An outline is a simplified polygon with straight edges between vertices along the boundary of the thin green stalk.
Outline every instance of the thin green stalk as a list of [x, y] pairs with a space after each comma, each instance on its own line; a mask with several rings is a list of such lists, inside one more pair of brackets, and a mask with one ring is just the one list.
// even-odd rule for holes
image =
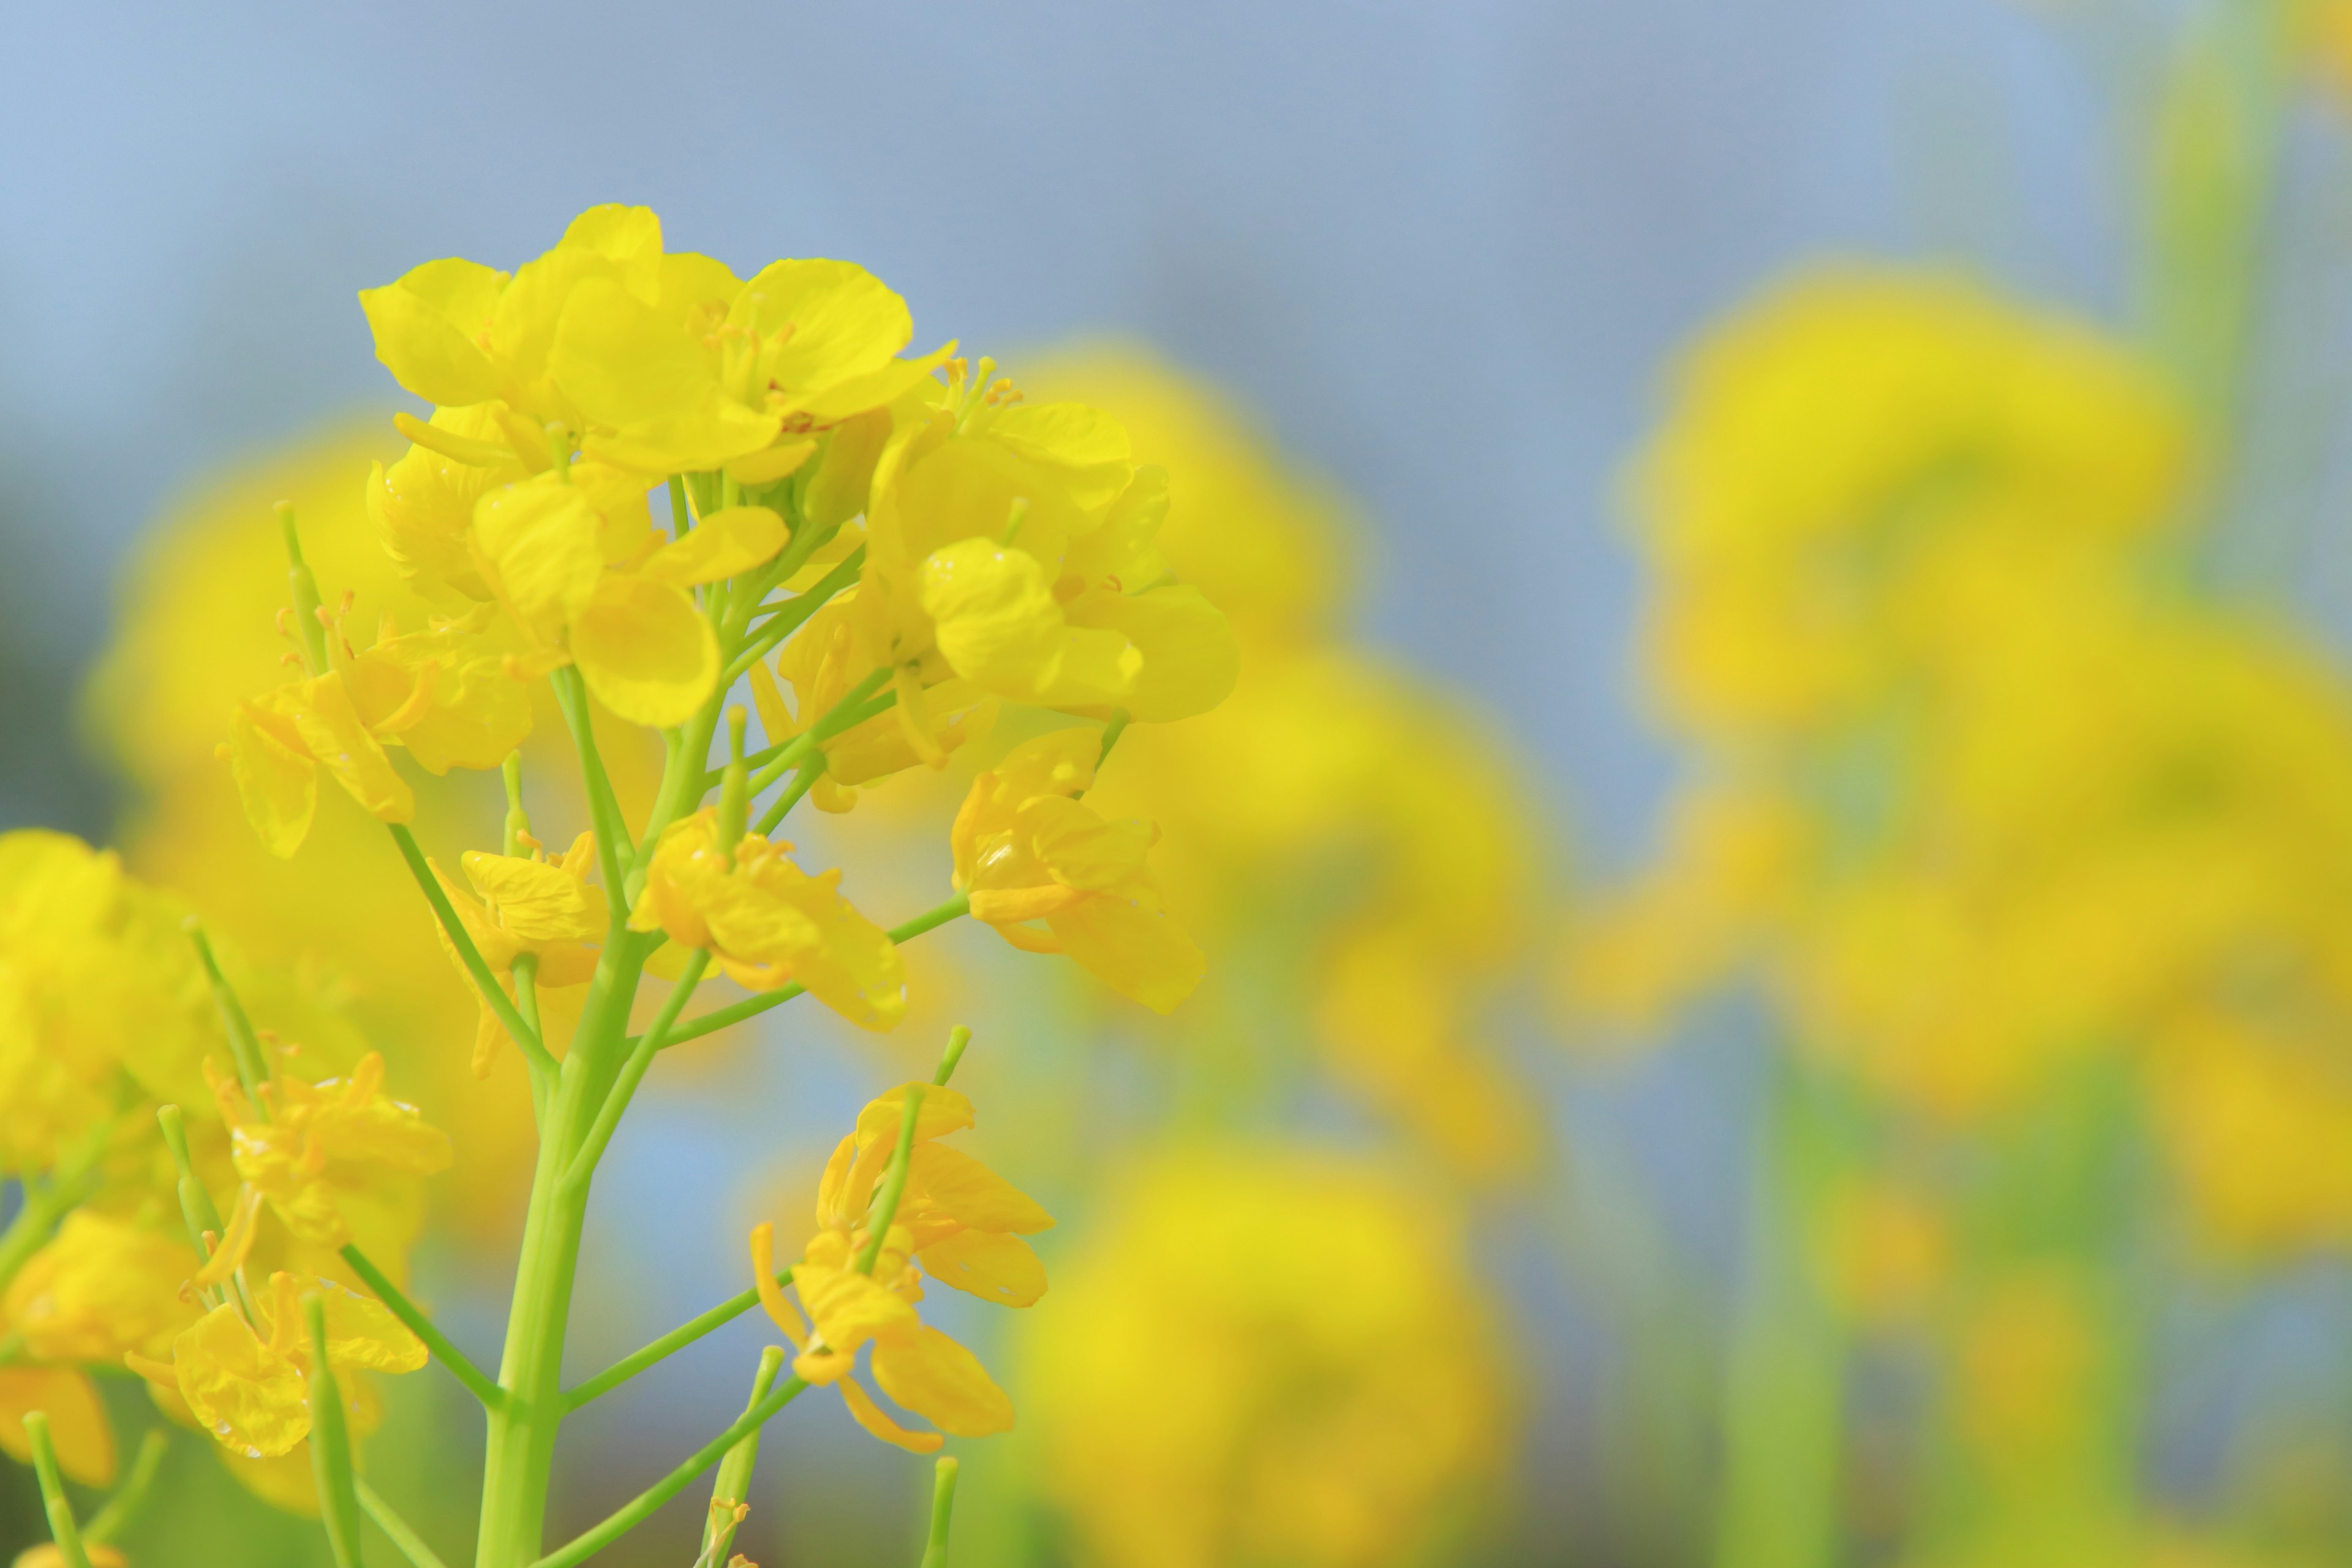
[[531, 1563], [528, 1568], [572, 1568], [640, 1524], [732, 1449], [744, 1436], [760, 1428], [806, 1389], [806, 1383], [795, 1374], [646, 1491], [562, 1548]]
[[47, 1414], [37, 1411], [26, 1413], [21, 1420], [32, 1449], [36, 1474], [52, 1538], [69, 1568], [90, 1568], [89, 1560], [58, 1465]]
[[935, 1482], [928, 1541], [919, 1568], [945, 1568], [950, 1521], [959, 1470], [958, 1461], [953, 1458], [940, 1458], [935, 1467]]
[[355, 1489], [361, 1508], [415, 1568], [446, 1568], [446, 1564], [362, 1478], [355, 1478]]
[[1130, 717], [1126, 709], [1115, 709], [1104, 730], [1097, 762], [1097, 774], [1129, 724]]
[[323, 1298], [313, 1291], [302, 1302], [311, 1360], [307, 1380], [311, 1422], [309, 1444], [322, 1524], [338, 1568], [362, 1568], [362, 1542], [360, 1515], [346, 1415], [339, 1384], [329, 1358]]
[[[534, 1037], [543, 1039], [544, 1032], [536, 984], [536, 973], [539, 959], [536, 953], [519, 953], [509, 972], [514, 984], [514, 1000], [519, 1014]], [[537, 1053], [524, 1052], [536, 1123], [544, 1121], [548, 1096], [551, 1090], [557, 1065], [551, 1052], [542, 1049]]]
[[667, 482], [672, 520], [673, 539], [683, 539], [692, 530], [695, 521], [682, 476], [671, 475]]
[[[766, 993], [716, 1009], [677, 1026], [670, 1031], [662, 1047], [667, 1049], [743, 1021], [804, 994], [804, 988], [795, 982], [774, 992]], [[890, 930], [887, 934], [894, 943], [903, 943], [971, 912], [969, 895], [960, 894], [930, 910]]]
[[[702, 1544], [702, 1560], [716, 1568], [724, 1568], [741, 1516], [737, 1510], [747, 1502], [750, 1480], [756, 1463], [761, 1434], [756, 1428], [726, 1455], [714, 1479], [712, 1506]], [[771, 1391], [784, 1362], [784, 1350], [773, 1345], [763, 1348], [746, 1410], [756, 1408]]]
[[550, 682], [572, 734], [582, 767], [597, 844], [598, 856], [615, 931], [625, 923], [627, 910], [625, 856], [632, 855], [633, 847], [617, 799], [601, 759], [593, 730], [593, 718], [584, 684], [576, 668], [565, 667], [553, 672]]
[[870, 1276], [876, 1267], [888, 1230], [902, 1200], [908, 1176], [923, 1092], [921, 1085], [909, 1085], [898, 1138], [873, 1215], [869, 1219], [867, 1238], [855, 1263], [859, 1273]]
[[655, 1055], [660, 1050], [680, 1011], [698, 987], [709, 963], [708, 951], [694, 952], [650, 1027], [634, 1039], [632, 1051], [565, 1174], [566, 1184], [584, 1190]]
[[495, 1406], [505, 1398], [502, 1391], [352, 1243], [341, 1247], [339, 1254], [378, 1298], [426, 1347], [429, 1352], [486, 1406]]
[[222, 973], [205, 932], [193, 915], [184, 921], [184, 929], [198, 954], [229, 1041], [233, 1062], [247, 1098], [261, 1119], [268, 1120], [268, 1108], [259, 1091], [270, 1074], [256, 1032], [241, 1003]]
[[[676, 1328], [568, 1392], [564, 1396], [567, 1410], [575, 1410], [628, 1381], [670, 1355], [748, 1312], [759, 1303], [759, 1292], [756, 1287], [747, 1289]], [[775, 1276], [779, 1287], [789, 1284], [793, 1274], [789, 1268]]]
[[778, 605], [730, 663], [722, 676], [720, 685], [727, 688], [805, 622], [835, 595], [856, 581], [866, 555], [862, 546], [804, 592]]
[[289, 502], [279, 501], [275, 510], [289, 565], [289, 581], [297, 633], [309, 673], [314, 677], [325, 673], [329, 668], [325, 625], [320, 617], [322, 599], [314, 576], [301, 552], [294, 510]]
[[891, 679], [892, 671], [887, 667], [871, 672], [826, 711], [814, 724], [790, 742], [751, 776], [751, 788], [755, 795], [767, 788], [802, 761], [826, 740], [887, 710], [897, 702], [895, 690], [877, 701], [876, 695]]
[[655, 847], [670, 825], [698, 807], [701, 799], [710, 786], [704, 767], [720, 714], [724, 688], [718, 689], [688, 723], [667, 736], [671, 748], [654, 806], [638, 843], [621, 905], [633, 904], [640, 889]]
[[85, 1542], [100, 1545], [112, 1541], [131, 1521], [145, 1500], [163, 1460], [172, 1446], [172, 1428], [163, 1423], [148, 1427], [130, 1469], [107, 1502], [82, 1531]]
[[758, 829], [763, 837], [772, 835], [826, 771], [827, 760], [821, 749], [802, 763], [794, 774], [793, 782], [776, 798], [759, 821]]
[[545, 1056], [545, 1047], [520, 1016], [473, 942], [406, 825], [394, 824], [389, 826], [391, 835], [484, 1001], [525, 1054]]

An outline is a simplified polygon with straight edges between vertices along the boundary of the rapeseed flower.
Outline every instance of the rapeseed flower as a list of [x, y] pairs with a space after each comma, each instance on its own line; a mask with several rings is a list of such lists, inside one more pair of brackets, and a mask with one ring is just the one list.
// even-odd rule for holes
[[1317, 1568], [1365, 1568], [1422, 1561], [1441, 1541], [1448, 1516], [1489, 1484], [1506, 1447], [1510, 1403], [1490, 1304], [1467, 1270], [1459, 1217], [1378, 1168], [1325, 1156], [1196, 1148], [1169, 1152], [1126, 1172], [1084, 1251], [1059, 1284], [1055, 1316], [1025, 1324], [1021, 1358], [1054, 1496], [1073, 1521], [1086, 1560], [1110, 1568], [1198, 1568], [1239, 1562], [1280, 1562]]
[[712, 807], [670, 826], [654, 850], [646, 886], [629, 919], [634, 931], [663, 931], [681, 947], [709, 951], [725, 973], [751, 990], [770, 991], [798, 983], [842, 1016], [864, 1028], [887, 1031], [905, 1015], [905, 963], [887, 936], [840, 896], [838, 869], [810, 877], [788, 858], [793, 846], [748, 833], [731, 847], [719, 843], [718, 810]]
[[[421, 1216], [422, 1194], [415, 1179], [446, 1169], [453, 1156], [447, 1136], [425, 1123], [415, 1110], [383, 1094], [383, 1057], [371, 1051], [347, 1078], [308, 1083], [280, 1069], [258, 1089], [264, 1105], [257, 1107], [233, 1078], [215, 1076], [213, 1088], [224, 1120], [231, 1131], [232, 1161], [237, 1174], [268, 1206], [295, 1241], [325, 1249], [340, 1247], [362, 1231], [385, 1256], [399, 1256]], [[397, 1252], [380, 1244], [396, 1237]]]
[[1145, 857], [1156, 835], [1142, 824], [1109, 822], [1076, 798], [1092, 784], [1100, 742], [1091, 730], [1065, 730], [1023, 742], [975, 780], [956, 819], [952, 836], [956, 886], [971, 896], [972, 914], [1023, 951], [1066, 954], [1123, 994], [1165, 1014], [1195, 988], [1205, 967], [1201, 952], [1167, 916]]
[[[877, 1405], [853, 1374], [857, 1350], [870, 1343], [874, 1380], [893, 1401], [952, 1436], [979, 1436], [1010, 1429], [1012, 1403], [967, 1349], [920, 1321], [914, 1305], [923, 1298], [916, 1268], [944, 1282], [1006, 1306], [1030, 1306], [1045, 1289], [1043, 1268], [1020, 1237], [1054, 1223], [1039, 1206], [979, 1163], [936, 1141], [974, 1123], [971, 1102], [958, 1091], [917, 1082], [878, 1097], [866, 1106], [827, 1164], [816, 1205], [817, 1230], [791, 1272], [804, 1320], [775, 1285], [772, 1226], [762, 1224], [751, 1233], [752, 1266], [764, 1309], [795, 1348], [794, 1373], [813, 1385], [839, 1387], [854, 1417], [874, 1436], [913, 1452], [935, 1451], [942, 1436], [901, 1426]], [[878, 1238], [871, 1227], [886, 1221], [871, 1213], [909, 1115], [914, 1116], [910, 1163], [898, 1207]]]

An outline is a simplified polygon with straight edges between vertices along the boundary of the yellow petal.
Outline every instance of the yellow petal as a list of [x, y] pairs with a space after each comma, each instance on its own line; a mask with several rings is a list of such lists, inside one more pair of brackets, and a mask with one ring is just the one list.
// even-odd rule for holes
[[813, 438], [782, 442], [730, 460], [725, 467], [727, 475], [744, 486], [769, 485], [788, 477], [798, 469], [816, 449], [817, 444]]
[[307, 836], [315, 813], [317, 795], [317, 764], [302, 747], [290, 724], [248, 702], [240, 702], [231, 719], [228, 761], [247, 819], [271, 855], [290, 858]]
[[780, 514], [764, 507], [740, 506], [721, 510], [704, 518], [690, 532], [652, 553], [636, 570], [648, 580], [686, 587], [722, 580], [770, 561], [789, 542], [790, 532]]
[[729, 322], [769, 337], [789, 326], [792, 332], [768, 367], [774, 384], [790, 395], [819, 390], [881, 368], [912, 338], [912, 320], [902, 299], [863, 268], [836, 260], [796, 259], [775, 262], [747, 280], [730, 310]]
[[1049, 686], [1059, 677], [1066, 623], [1043, 564], [1024, 551], [1004, 548], [987, 538], [965, 538], [933, 552], [923, 563], [917, 596], [924, 612], [931, 617], [939, 651], [956, 673], [990, 690], [1021, 700]]
[[919, 1145], [975, 1125], [971, 1102], [958, 1090], [917, 1080], [898, 1087], [873, 1099], [860, 1110], [855, 1132], [861, 1149], [878, 1142], [894, 1144], [899, 1136], [910, 1090], [920, 1089], [921, 1097], [915, 1134]]
[[910, 1332], [894, 1335], [877, 1342], [871, 1360], [876, 1381], [894, 1402], [926, 1417], [943, 1431], [959, 1436], [976, 1437], [1007, 1431], [1014, 1423], [1011, 1400], [970, 1352], [940, 1331], [919, 1323]]
[[310, 1425], [305, 1382], [293, 1362], [260, 1342], [234, 1308], [223, 1304], [175, 1339], [173, 1350], [180, 1393], [194, 1414], [219, 1440], [252, 1458], [286, 1454], [307, 1435]]
[[378, 357], [404, 388], [433, 404], [456, 406], [483, 403], [502, 395], [499, 374], [476, 342], [476, 335], [488, 321], [507, 281], [506, 275], [461, 258], [451, 258], [423, 264], [393, 284], [360, 292], [359, 299], [373, 331]]
[[399, 1373], [418, 1370], [429, 1357], [424, 1343], [379, 1300], [359, 1295], [330, 1280], [319, 1279], [311, 1284], [322, 1296], [328, 1354], [331, 1364], [339, 1369], [349, 1367]]
[[957, 345], [952, 339], [929, 354], [911, 360], [893, 360], [875, 369], [795, 399], [795, 407], [815, 419], [829, 422], [887, 405], [929, 377], [953, 353]]
[[[577, 287], [567, 300], [550, 355], [550, 371], [556, 382], [592, 421], [626, 427], [695, 409], [718, 384], [715, 357], [681, 317], [637, 300], [616, 279], [592, 279]], [[761, 437], [773, 435], [772, 420], [761, 426]]]
[[1205, 973], [1205, 962], [1198, 947], [1163, 914], [1110, 897], [1095, 897], [1073, 910], [1047, 917], [1047, 922], [1069, 956], [1124, 995], [1164, 1015], [1191, 994]]
[[536, 633], [546, 637], [587, 603], [604, 574], [599, 518], [582, 488], [550, 474], [501, 487], [481, 497], [474, 514], [475, 534], [509, 609]]
[[1043, 795], [1024, 803], [1016, 816], [1016, 826], [1057, 882], [1070, 889], [1104, 891], [1133, 889], [1144, 881], [1147, 852], [1152, 840], [1151, 831], [1139, 823], [1108, 821], [1081, 801], [1056, 795]]
[[116, 1464], [115, 1446], [109, 1419], [88, 1376], [78, 1370], [59, 1367], [0, 1367], [0, 1449], [21, 1465], [31, 1462], [31, 1444], [23, 1426], [26, 1414], [37, 1411], [47, 1414], [58, 1464], [68, 1476], [86, 1485], [101, 1488], [112, 1484]]
[[911, 1431], [898, 1425], [878, 1408], [855, 1378], [844, 1376], [837, 1384], [853, 1416], [863, 1429], [880, 1440], [915, 1454], [935, 1453], [943, 1444], [944, 1438], [938, 1433]]
[[945, 1284], [1003, 1305], [1021, 1308], [1033, 1304], [1045, 1293], [1047, 1282], [1043, 1265], [1028, 1244], [1014, 1236], [966, 1228], [919, 1250], [918, 1257], [927, 1273]]
[[1129, 692], [1118, 701], [1136, 721], [1168, 722], [1207, 712], [1231, 694], [1239, 673], [1239, 650], [1229, 621], [1195, 588], [1179, 584], [1142, 594], [1087, 593], [1065, 606], [1065, 616], [1073, 626], [1106, 629], [1122, 636], [1140, 654], [1140, 668]]
[[877, 1333], [900, 1331], [916, 1322], [914, 1307], [868, 1277], [851, 1268], [828, 1267], [803, 1259], [794, 1269], [793, 1284], [815, 1331], [829, 1348], [845, 1357]]
[[980, 1231], [1032, 1234], [1051, 1228], [1055, 1221], [1036, 1202], [979, 1161], [951, 1147], [924, 1141], [912, 1151], [912, 1181], [926, 1199], [961, 1224]]
[[414, 816], [414, 793], [399, 775], [357, 710], [340, 674], [332, 672], [299, 684], [284, 707], [305, 749], [349, 795], [380, 821], [406, 824]]
[[683, 590], [627, 574], [611, 573], [597, 586], [593, 598], [572, 621], [570, 648], [591, 690], [614, 715], [633, 722], [666, 729], [686, 722], [709, 697], [719, 673], [719, 647], [709, 626]]
[[461, 866], [478, 892], [497, 904], [499, 923], [510, 935], [525, 942], [588, 941], [603, 935], [608, 922], [606, 895], [557, 865], [519, 857], [468, 851], [461, 856]]

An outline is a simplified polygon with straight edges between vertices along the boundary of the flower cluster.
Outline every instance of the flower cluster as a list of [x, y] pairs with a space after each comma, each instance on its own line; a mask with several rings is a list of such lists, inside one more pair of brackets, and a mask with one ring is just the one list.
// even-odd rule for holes
[[2263, 1248], [2352, 1237], [2352, 1188], [2328, 1175], [2352, 1091], [2320, 1044], [2352, 1016], [2340, 908], [2352, 884], [2352, 691], [2286, 635], [2170, 591], [2157, 566], [2194, 470], [2185, 424], [2157, 381], [2121, 351], [1945, 280], [1838, 272], [1797, 282], [1734, 321], [1699, 351], [1643, 470], [1645, 522], [1658, 576], [1652, 643], [1663, 700], [1698, 753], [1654, 871], [1592, 917], [1571, 953], [1570, 987], [1586, 1012], [1643, 1026], [1732, 971], [1760, 965], [1800, 1039], [1904, 1104], [1949, 1122], [2014, 1107], [2064, 1067], [2121, 1049], [2145, 1076], [2191, 1208], [2214, 1239]]
[[[27, 1412], [45, 1413], [63, 1471], [89, 1485], [108, 1484], [118, 1468], [112, 1429], [88, 1373], [130, 1366], [149, 1375], [165, 1414], [214, 1433], [240, 1480], [294, 1507], [310, 1503], [308, 1459], [278, 1467], [310, 1429], [307, 1350], [294, 1344], [304, 1294], [324, 1294], [352, 1365], [403, 1372], [423, 1363], [423, 1347], [370, 1299], [338, 1248], [360, 1241], [384, 1268], [400, 1272], [422, 1215], [417, 1177], [447, 1163], [446, 1141], [382, 1093], [383, 1060], [368, 1053], [348, 1073], [314, 1083], [291, 1073], [293, 1060], [357, 1056], [349, 1029], [319, 997], [206, 943], [174, 900], [125, 875], [116, 858], [61, 835], [23, 831], [0, 837], [0, 984], [10, 1022], [1, 1051], [6, 1169], [25, 1195], [0, 1242], [0, 1449], [26, 1458]], [[362, 1380], [345, 1385], [358, 1431], [373, 1426], [378, 1406]], [[244, 1085], [222, 1064], [272, 1058], [269, 1079]], [[299, 1029], [317, 1044], [298, 1048], [268, 1025]], [[224, 1222], [215, 1190], [236, 1190]]]

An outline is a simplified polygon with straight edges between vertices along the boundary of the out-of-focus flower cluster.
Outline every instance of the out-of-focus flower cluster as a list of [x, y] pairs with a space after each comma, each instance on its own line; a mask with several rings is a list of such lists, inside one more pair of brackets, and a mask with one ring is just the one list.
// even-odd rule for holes
[[1782, 1006], [1790, 1038], [1916, 1110], [1948, 1123], [2014, 1108], [2071, 1063], [2118, 1052], [2146, 1076], [2188, 1202], [2213, 1240], [2263, 1249], [2352, 1238], [2352, 1189], [2336, 1152], [2352, 1119], [2352, 1079], [2330, 1044], [2352, 1019], [2352, 956], [2338, 913], [2352, 885], [2352, 694], [2315, 653], [2273, 626], [2200, 601], [2181, 578], [2198, 468], [2187, 425], [2156, 376], [2081, 327], [2021, 312], [1953, 279], [1844, 270], [1799, 279], [1723, 328], [1685, 364], [1674, 413], [1641, 468], [1642, 536], [1657, 574], [1648, 647], [1663, 709], [1694, 757], [1654, 869], [1591, 919], [1570, 956], [1575, 1004], [1641, 1029], [1738, 970], [1760, 971]]

